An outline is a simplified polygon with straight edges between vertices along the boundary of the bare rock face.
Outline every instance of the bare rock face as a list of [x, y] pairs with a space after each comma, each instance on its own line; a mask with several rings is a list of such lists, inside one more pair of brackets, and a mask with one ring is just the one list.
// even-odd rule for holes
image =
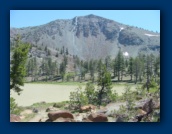
[[90, 114], [88, 117], [88, 119], [94, 122], [107, 122], [108, 120], [107, 116], [103, 114], [99, 114], [93, 113], [94, 114]]
[[[98, 59], [103, 58], [109, 55], [115, 57], [119, 49], [119, 46], [130, 54], [130, 56], [136, 56], [138, 52], [142, 51], [146, 53], [147, 47], [153, 52], [158, 54], [160, 47], [160, 34], [142, 29], [122, 24], [115, 21], [111, 20], [101, 17], [93, 15], [89, 15], [85, 16], [76, 16], [75, 18], [66, 20], [56, 20], [46, 24], [39, 26], [34, 27], [18, 28], [10, 28], [10, 42], [11, 46], [15, 44], [14, 39], [18, 33], [21, 35], [21, 39], [23, 42], [27, 42], [37, 47], [37, 48], [29, 54], [35, 57], [43, 58], [47, 56], [47, 52], [43, 51], [46, 45], [52, 52], [52, 58], [56, 55], [53, 53], [57, 53], [57, 49], [56, 51], [55, 48], [61, 49], [63, 47], [68, 48], [70, 55], [76, 55], [84, 60], [93, 59]], [[135, 53], [132, 52], [135, 51]]]
[[48, 113], [48, 116], [51, 121], [57, 120], [56, 119], [61, 117], [64, 118], [69, 118], [74, 119], [73, 115], [69, 112], [67, 111], [60, 111], [56, 112], [52, 112]]
[[142, 38], [140, 38], [137, 34], [133, 32], [129, 32], [129, 30], [122, 30], [124, 31], [120, 32], [118, 40], [120, 41], [118, 42], [122, 44], [133, 45], [142, 45], [143, 41], [144, 42]]
[[21, 120], [20, 116], [14, 114], [10, 114], [10, 122], [20, 122]]

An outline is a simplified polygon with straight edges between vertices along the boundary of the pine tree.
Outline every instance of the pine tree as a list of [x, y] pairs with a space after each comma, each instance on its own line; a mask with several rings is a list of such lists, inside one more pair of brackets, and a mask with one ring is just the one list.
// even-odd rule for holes
[[157, 77], [160, 77], [160, 56], [159, 56], [155, 59], [154, 67], [154, 71], [155, 79], [155, 83], [157, 81]]
[[116, 58], [115, 59], [115, 67], [114, 65], [116, 72], [117, 70], [118, 81], [122, 80], [125, 69], [124, 58], [122, 53], [120, 49], [119, 51]]
[[53, 75], [52, 62], [52, 58], [51, 57], [47, 59], [49, 60], [47, 61], [48, 63], [48, 68], [49, 70], [48, 73], [50, 80], [52, 75]]
[[36, 57], [35, 56], [33, 60], [33, 64], [34, 76], [34, 81], [37, 81], [39, 79], [37, 78], [38, 72], [38, 66]]
[[66, 67], [64, 62], [63, 61], [60, 65], [60, 72], [62, 80], [63, 82], [64, 80], [64, 76], [66, 71]]
[[111, 69], [111, 60], [110, 56], [107, 56], [105, 59], [105, 63], [106, 67], [108, 70], [109, 72]]
[[140, 62], [137, 56], [134, 61], [134, 71], [133, 69], [135, 78], [135, 84], [136, 84], [139, 76], [140, 70]]
[[146, 88], [149, 93], [149, 88], [150, 78], [151, 70], [150, 66], [151, 62], [150, 57], [148, 54], [146, 57], [145, 67], [146, 81]]
[[44, 51], [47, 52], [47, 47], [46, 45]]
[[23, 90], [19, 87], [24, 85], [24, 78], [26, 75], [26, 63], [28, 56], [29, 49], [30, 45], [28, 44], [23, 43], [20, 41], [20, 37], [19, 36], [16, 40], [16, 44], [17, 43], [15, 48], [14, 48], [11, 62], [10, 79], [10, 89], [12, 89], [19, 94]]
[[68, 55], [68, 49], [66, 47], [66, 55]]
[[64, 45], [62, 48], [62, 52], [64, 55], [65, 50]]
[[47, 55], [50, 56], [51, 54], [51, 52], [48, 48]]
[[134, 68], [134, 61], [132, 57], [130, 57], [129, 61], [129, 65], [128, 72], [131, 78], [131, 82], [132, 80], [132, 79]]
[[56, 57], [58, 57], [58, 51], [56, 54]]
[[94, 82], [94, 79], [95, 67], [93, 60], [91, 59], [89, 64], [90, 74], [92, 82]]

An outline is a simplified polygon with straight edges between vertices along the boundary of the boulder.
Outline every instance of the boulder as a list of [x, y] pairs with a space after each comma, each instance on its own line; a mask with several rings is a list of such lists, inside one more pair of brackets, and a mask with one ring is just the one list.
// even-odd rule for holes
[[62, 117], [63, 118], [69, 118], [73, 119], [74, 118], [72, 114], [70, 112], [66, 111], [59, 111], [55, 112], [52, 112], [48, 113], [48, 115], [49, 119], [53, 121], [57, 119], [58, 118]]
[[160, 102], [154, 102], [154, 104], [153, 108], [156, 109], [160, 109]]
[[85, 118], [88, 116], [87, 113], [76, 113], [78, 114], [73, 114], [76, 121], [82, 121], [84, 117]]
[[126, 113], [127, 114], [118, 114], [114, 115], [116, 116], [116, 118], [115, 122], [127, 122], [128, 120], [128, 116], [130, 116]]
[[135, 120], [138, 122], [141, 122], [144, 117], [148, 117], [147, 116], [148, 113], [145, 111], [141, 109], [138, 109], [137, 112], [137, 114], [134, 119]]
[[33, 113], [38, 113], [38, 109], [35, 108], [31, 111], [33, 111]]
[[107, 116], [105, 114], [101, 114], [93, 113], [89, 115], [88, 118], [90, 120], [94, 122], [107, 122], [108, 120]]
[[58, 118], [52, 122], [77, 122], [73, 119], [69, 118], [65, 118], [59, 117], [61, 118]]
[[82, 122], [92, 122], [92, 121], [86, 118], [84, 118], [83, 117]]
[[105, 114], [107, 111], [107, 109], [100, 109], [96, 111], [97, 114], [101, 114], [101, 113]]
[[81, 107], [80, 110], [81, 112], [85, 112], [93, 110], [97, 109], [96, 108], [96, 106], [89, 104], [91, 105], [86, 105]]
[[106, 107], [100, 106], [100, 109], [99, 109], [95, 112], [99, 114], [102, 113], [104, 114], [108, 111]]
[[124, 122], [124, 119], [120, 116], [118, 117], [117, 117], [115, 122]]
[[46, 122], [52, 122], [52, 120], [48, 119], [46, 120], [44, 121]]
[[151, 113], [153, 109], [153, 103], [152, 99], [144, 99], [146, 100], [142, 100], [138, 102], [137, 103], [135, 107], [136, 108], [141, 109], [146, 112], [147, 112], [147, 114]]
[[21, 120], [20, 116], [14, 114], [10, 114], [10, 122], [20, 122]]

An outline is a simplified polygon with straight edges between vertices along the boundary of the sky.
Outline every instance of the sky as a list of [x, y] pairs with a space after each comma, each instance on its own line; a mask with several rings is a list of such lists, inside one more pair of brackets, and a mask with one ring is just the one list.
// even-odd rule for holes
[[137, 27], [146, 29], [152, 31], [157, 32], [155, 31], [160, 32], [160, 10], [10, 10], [10, 27], [20, 28], [25, 27], [32, 26], [36, 26], [48, 23], [55, 20], [60, 19], [71, 19], [75, 17], [76, 16], [83, 16], [87, 15], [92, 14], [103, 17], [109, 19], [125, 24], [132, 26], [137, 26]]

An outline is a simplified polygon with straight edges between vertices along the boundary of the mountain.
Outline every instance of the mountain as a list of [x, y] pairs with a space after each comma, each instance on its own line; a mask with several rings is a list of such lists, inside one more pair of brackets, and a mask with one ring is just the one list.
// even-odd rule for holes
[[18, 33], [20, 35], [23, 42], [28, 42], [35, 46], [35, 51], [31, 51], [33, 56], [45, 57], [47, 55], [42, 51], [47, 47], [52, 53], [52, 55], [61, 50], [63, 46], [68, 49], [70, 55], [76, 55], [81, 58], [79, 59], [86, 60], [104, 58], [109, 55], [113, 58], [115, 57], [120, 47], [123, 52], [128, 52], [130, 56], [136, 56], [140, 52], [147, 53], [147, 52], [151, 53], [158, 54], [160, 49], [160, 33], [157, 33], [139, 28], [122, 24], [112, 20], [97, 16], [91, 14], [86, 16], [77, 16], [72, 19], [62, 20], [59, 19], [43, 25], [31, 27], [19, 28], [10, 28], [10, 41], [11, 47], [14, 43], [14, 39]]

